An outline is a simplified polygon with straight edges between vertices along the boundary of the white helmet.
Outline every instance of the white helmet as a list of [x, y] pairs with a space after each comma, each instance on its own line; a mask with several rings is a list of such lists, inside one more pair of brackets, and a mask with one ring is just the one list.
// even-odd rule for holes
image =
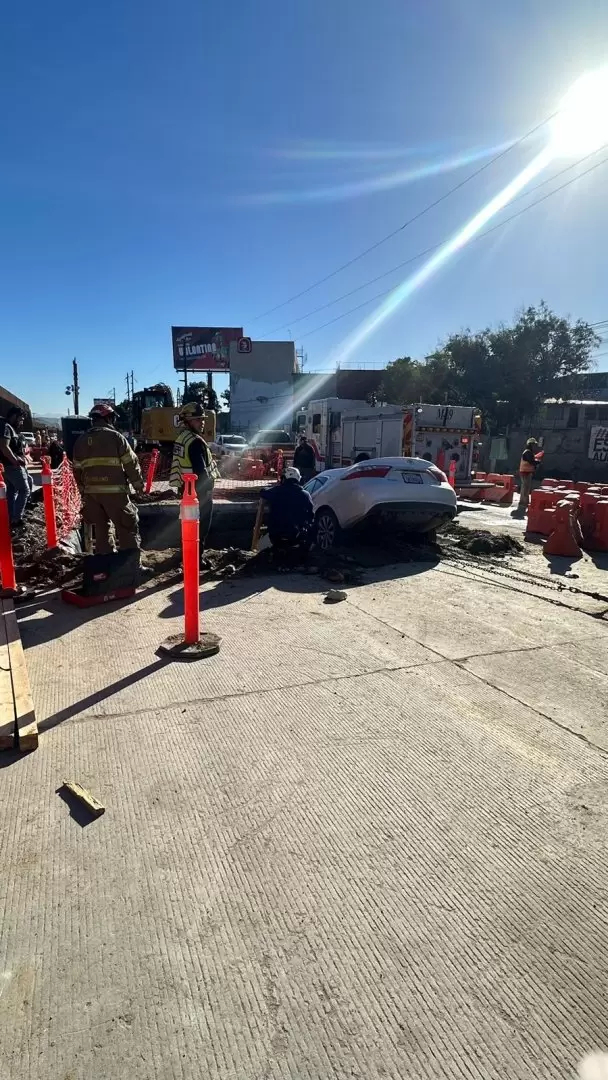
[[284, 471], [284, 476], [285, 480], [295, 480], [299, 483], [301, 480], [301, 475], [300, 470], [293, 466], [289, 466]]

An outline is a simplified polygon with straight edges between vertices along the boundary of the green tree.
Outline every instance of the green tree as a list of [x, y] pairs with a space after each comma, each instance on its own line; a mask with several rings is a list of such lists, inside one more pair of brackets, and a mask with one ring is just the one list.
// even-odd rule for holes
[[228, 388], [222, 392], [221, 396], [225, 404], [226, 409], [230, 410], [230, 389]]
[[191, 402], [199, 402], [203, 408], [212, 410], [219, 411], [219, 400], [216, 391], [208, 386], [206, 382], [202, 381], [194, 381], [189, 384], [183, 395], [183, 404]]
[[503, 325], [473, 333], [469, 329], [451, 335], [438, 349], [420, 362], [405, 356], [388, 365], [382, 389], [382, 399], [404, 405], [418, 400], [473, 405], [481, 409], [486, 430], [518, 422], [525, 415], [533, 415], [545, 397], [575, 397], [580, 391], [581, 375], [593, 367], [592, 352], [600, 341], [590, 325], [581, 320], [573, 321], [557, 315], [543, 302], [522, 311], [511, 326]]

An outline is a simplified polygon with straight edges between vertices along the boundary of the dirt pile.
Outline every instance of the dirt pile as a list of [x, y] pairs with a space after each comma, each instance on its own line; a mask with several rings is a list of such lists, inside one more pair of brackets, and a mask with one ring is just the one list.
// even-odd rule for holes
[[502, 556], [518, 554], [524, 552], [524, 545], [515, 537], [506, 533], [495, 533], [485, 530], [475, 530], [456, 525], [452, 525], [442, 531], [439, 535], [440, 545], [445, 545], [448, 550], [455, 547], [474, 555]]
[[46, 549], [46, 535], [43, 506], [39, 503], [28, 505], [24, 517], [24, 529], [14, 537], [13, 550], [17, 582], [40, 588], [50, 588], [71, 582], [79, 576], [83, 555], [71, 553], [62, 547], [52, 550]]

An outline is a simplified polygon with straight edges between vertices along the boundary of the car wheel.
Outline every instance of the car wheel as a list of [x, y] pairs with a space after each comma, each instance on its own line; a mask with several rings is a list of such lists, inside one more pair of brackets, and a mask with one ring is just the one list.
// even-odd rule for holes
[[318, 513], [316, 519], [316, 546], [322, 551], [327, 551], [336, 546], [339, 541], [341, 530], [337, 519], [333, 511], [328, 508], [322, 508]]

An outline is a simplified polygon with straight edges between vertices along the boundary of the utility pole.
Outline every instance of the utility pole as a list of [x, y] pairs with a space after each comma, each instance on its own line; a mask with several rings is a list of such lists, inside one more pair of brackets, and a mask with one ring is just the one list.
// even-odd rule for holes
[[130, 394], [130, 383], [129, 374], [127, 371], [126, 378], [127, 400], [129, 403], [131, 399]]
[[77, 417], [79, 414], [79, 390], [80, 390], [78, 378], [78, 365], [75, 357], [73, 360], [73, 392], [74, 412]]
[[133, 401], [134, 395], [134, 376], [133, 369], [130, 374], [131, 380], [131, 401]]

